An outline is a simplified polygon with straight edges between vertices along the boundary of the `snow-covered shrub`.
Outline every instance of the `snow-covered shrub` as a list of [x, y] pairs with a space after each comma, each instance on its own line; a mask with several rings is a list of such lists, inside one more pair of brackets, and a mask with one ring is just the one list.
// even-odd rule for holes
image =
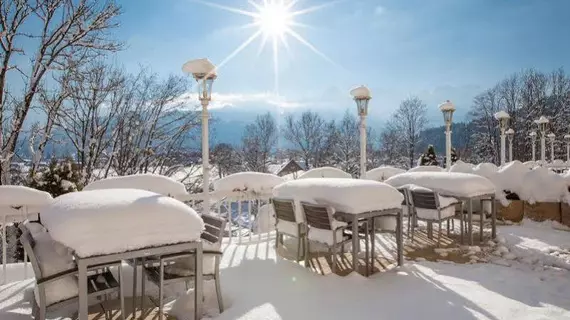
[[565, 179], [561, 176], [544, 167], [540, 167], [528, 172], [525, 176], [524, 175], [519, 193], [521, 199], [527, 201], [531, 204], [538, 202], [559, 202], [563, 201], [567, 202], [570, 200], [570, 196]]
[[30, 178], [28, 186], [40, 190], [48, 192], [54, 197], [71, 192], [81, 190], [83, 186], [81, 185], [82, 177], [81, 171], [78, 165], [69, 159], [59, 161], [54, 159], [53, 159], [48, 166]]
[[436, 156], [435, 149], [433, 145], [429, 145], [427, 151], [423, 154], [421, 155], [419, 165], [422, 166], [438, 166], [439, 164]]

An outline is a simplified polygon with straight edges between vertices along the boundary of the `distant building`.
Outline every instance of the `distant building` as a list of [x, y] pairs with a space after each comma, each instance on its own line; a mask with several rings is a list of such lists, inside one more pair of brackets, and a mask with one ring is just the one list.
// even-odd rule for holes
[[294, 174], [298, 172], [303, 170], [302, 167], [294, 160], [292, 159], [287, 162], [280, 164], [274, 164], [268, 165], [268, 172], [279, 176], [285, 176], [290, 174]]

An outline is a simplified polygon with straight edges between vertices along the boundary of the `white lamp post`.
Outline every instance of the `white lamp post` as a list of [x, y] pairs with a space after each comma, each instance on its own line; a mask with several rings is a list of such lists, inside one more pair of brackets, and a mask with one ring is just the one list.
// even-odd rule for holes
[[513, 161], [513, 144], [514, 130], [511, 128], [505, 132], [505, 133], [509, 142], [509, 161]]
[[367, 115], [368, 111], [368, 105], [371, 98], [371, 94], [369, 89], [365, 86], [360, 86], [351, 90], [350, 93], [353, 97], [356, 103], [357, 107], [358, 114], [360, 118], [360, 177], [361, 179], [365, 178], [366, 172], [366, 158], [367, 160], [366, 151], [366, 124], [365, 119]]
[[443, 113], [446, 130], [445, 132], [446, 136], [446, 169], [449, 171], [451, 167], [451, 128], [453, 112], [456, 110], [454, 104], [450, 100], [446, 100], [445, 102], [439, 105], [439, 110]]
[[541, 150], [541, 162], [545, 164], [546, 158], [546, 145], [545, 147], [546, 141], [546, 131], [549, 121], [546, 117], [542, 116], [538, 119], [534, 121], [538, 126], [540, 134]]
[[508, 113], [504, 111], [499, 111], [494, 115], [495, 117], [499, 122], [500, 134], [501, 144], [500, 148], [501, 148], [500, 160], [500, 164], [503, 165], [505, 164], [505, 150], [506, 138], [505, 133], [510, 117]]
[[532, 145], [532, 161], [535, 162], [536, 160], [536, 156], [535, 149], [537, 133], [535, 131], [531, 131], [529, 135], [531, 139]]
[[182, 69], [185, 73], [192, 74], [198, 85], [199, 93], [199, 97], [202, 107], [202, 161], [203, 183], [203, 213], [209, 213], [209, 207], [210, 203], [209, 198], [210, 171], [209, 164], [209, 135], [208, 122], [209, 118], [208, 111], [208, 105], [211, 99], [213, 81], [216, 79], [216, 67], [206, 58], [187, 61], [182, 67]]
[[551, 144], [551, 161], [554, 161], [555, 159], [554, 147], [555, 139], [556, 137], [554, 133], [549, 133], [547, 136]]
[[567, 163], [570, 163], [570, 134], [567, 134], [563, 137], [566, 143], [566, 159]]

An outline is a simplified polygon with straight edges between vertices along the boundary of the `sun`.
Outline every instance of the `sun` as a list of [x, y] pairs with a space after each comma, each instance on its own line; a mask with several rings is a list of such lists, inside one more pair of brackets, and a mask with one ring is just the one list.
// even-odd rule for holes
[[252, 18], [252, 22], [240, 27], [243, 28], [251, 28], [255, 29], [252, 35], [244, 41], [232, 52], [219, 63], [217, 67], [219, 69], [233, 58], [255, 40], [261, 38], [258, 55], [262, 52], [268, 42], [272, 50], [274, 81], [274, 91], [278, 96], [279, 90], [279, 47], [282, 46], [289, 52], [289, 45], [288, 38], [293, 38], [316, 54], [332, 64], [336, 66], [334, 62], [319, 50], [294, 29], [308, 26], [295, 20], [298, 17], [319, 10], [343, 0], [322, 0], [321, 4], [302, 9], [296, 9], [295, 6], [300, 0], [248, 0], [247, 3], [255, 9], [250, 11], [235, 7], [226, 6], [209, 1], [201, 0], [193, 0], [206, 5]]
[[294, 23], [292, 11], [290, 13], [290, 8], [282, 2], [266, 2], [264, 5], [259, 7], [254, 22], [264, 34], [264, 35], [274, 37], [281, 37], [285, 35]]

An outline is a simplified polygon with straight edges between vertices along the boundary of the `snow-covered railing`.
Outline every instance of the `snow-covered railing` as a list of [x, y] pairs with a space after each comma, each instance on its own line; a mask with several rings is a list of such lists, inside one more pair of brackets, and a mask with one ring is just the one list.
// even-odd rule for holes
[[[272, 193], [262, 193], [247, 191], [235, 191], [231, 192], [225, 191], [214, 191], [210, 193], [210, 211], [227, 219], [227, 235], [231, 240], [235, 235], [240, 242], [243, 236], [251, 237], [252, 233], [263, 234], [268, 234], [274, 227], [269, 217], [263, 221], [259, 220], [260, 214], [268, 203], [272, 196]], [[203, 200], [203, 193], [178, 196], [177, 199], [186, 203], [199, 212], [204, 212], [202, 204]]]

